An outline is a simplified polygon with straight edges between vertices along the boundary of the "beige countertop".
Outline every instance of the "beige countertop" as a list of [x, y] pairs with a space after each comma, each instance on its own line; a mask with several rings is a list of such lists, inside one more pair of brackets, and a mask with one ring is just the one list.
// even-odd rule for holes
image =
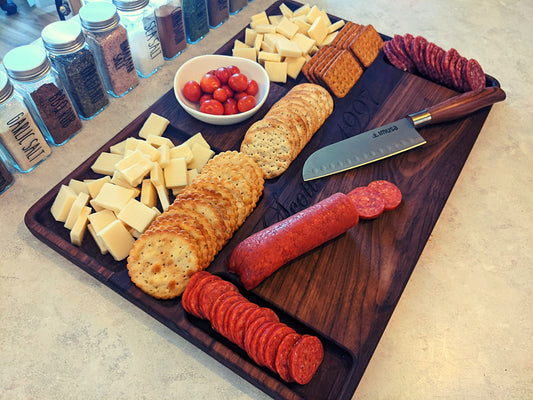
[[[332, 14], [361, 23], [372, 23], [378, 31], [388, 35], [410, 33], [421, 35], [445, 48], [455, 47], [461, 54], [478, 60], [486, 72], [498, 79], [508, 98], [492, 109], [353, 398], [362, 399], [533, 399], [533, 158], [533, 118], [532, 85], [533, 31], [527, 17], [533, 15], [533, 2], [492, 0], [316, 1], [311, 1]], [[268, 7], [272, 0], [255, 0], [244, 10], [149, 78], [123, 98], [113, 100], [107, 109], [91, 121], [85, 122], [83, 131], [62, 147], [54, 148], [51, 157], [29, 174], [15, 174], [16, 183], [0, 196], [0, 399], [264, 399], [268, 396], [36, 239], [23, 224], [24, 213], [47, 191], [168, 90], [177, 67], [192, 56], [213, 52], [247, 24], [250, 16]]]

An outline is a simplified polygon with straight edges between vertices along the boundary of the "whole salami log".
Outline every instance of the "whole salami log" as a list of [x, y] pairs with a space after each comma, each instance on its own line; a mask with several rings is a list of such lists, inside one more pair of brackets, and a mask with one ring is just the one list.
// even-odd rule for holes
[[228, 261], [228, 270], [237, 274], [246, 289], [251, 290], [286, 263], [330, 240], [342, 234], [358, 223], [359, 217], [355, 206], [348, 196], [342, 193], [336, 193], [318, 203], [299, 212], [248, 237], [235, 248]]

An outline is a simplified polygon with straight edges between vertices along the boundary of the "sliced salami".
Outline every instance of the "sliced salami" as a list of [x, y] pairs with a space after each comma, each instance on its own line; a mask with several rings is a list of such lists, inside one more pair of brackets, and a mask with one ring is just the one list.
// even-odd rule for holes
[[321, 363], [324, 357], [324, 349], [322, 343], [317, 337], [309, 335], [303, 335], [294, 345], [291, 350], [288, 361], [289, 374], [294, 381], [302, 385], [307, 384], [313, 377]]
[[369, 183], [367, 186], [381, 193], [384, 199], [384, 210], [389, 211], [393, 210], [398, 207], [402, 200], [402, 194], [400, 190], [396, 185], [389, 181], [385, 180], [377, 180]]
[[361, 219], [374, 219], [381, 215], [385, 208], [385, 203], [384, 196], [379, 192], [367, 186], [361, 186], [352, 190], [348, 195], [353, 202], [358, 212]]
[[464, 72], [464, 76], [466, 77], [465, 83], [470, 90], [476, 90], [484, 88], [486, 85], [486, 80], [485, 75], [478, 61], [474, 59], [469, 59], [466, 64]]
[[294, 381], [290, 374], [289, 369], [289, 356], [294, 345], [302, 337], [297, 333], [292, 333], [285, 336], [281, 342], [276, 353], [275, 366], [276, 371], [284, 381], [289, 382]]

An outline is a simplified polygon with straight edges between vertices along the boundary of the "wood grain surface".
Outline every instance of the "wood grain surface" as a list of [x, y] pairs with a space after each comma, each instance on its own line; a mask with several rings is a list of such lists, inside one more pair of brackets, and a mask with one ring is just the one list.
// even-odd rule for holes
[[[381, 54], [346, 98], [336, 100], [334, 112], [284, 174], [266, 182], [263, 195], [255, 210], [207, 269], [239, 285], [237, 277], [227, 272], [225, 262], [237, 244], [251, 234], [337, 192], [347, 193], [353, 188], [377, 179], [385, 179], [395, 183], [403, 192], [403, 202], [398, 208], [372, 221], [363, 221], [343, 235], [287, 264], [251, 292], [240, 289], [251, 300], [273, 308], [283, 321], [301, 333], [312, 333], [324, 341], [325, 359], [312, 381], [308, 385], [287, 384], [266, 368], [260, 368], [239, 348], [212, 330], [208, 322], [186, 315], [179, 299], [161, 301], [148, 296], [131, 284], [125, 262], [116, 262], [108, 255], [102, 256], [88, 235], [79, 248], [70, 244], [68, 232], [61, 223], [54, 222], [49, 210], [60, 185], [73, 178], [84, 179], [96, 177], [89, 168], [99, 153], [125, 138], [136, 135], [149, 113], [155, 112], [169, 119], [171, 123], [165, 134], [178, 144], [199, 131], [217, 151], [238, 149], [248, 126], [258, 119], [297, 82], [292, 80], [285, 85], [272, 84], [268, 101], [255, 117], [238, 125], [223, 127], [207, 125], [193, 119], [181, 109], [174, 96], [172, 89], [37, 202], [26, 214], [25, 223], [36, 237], [155, 318], [276, 399], [350, 399], [355, 390], [452, 189], [487, 117], [490, 107], [478, 111], [466, 118], [418, 130], [428, 143], [396, 156], [343, 173], [304, 183], [301, 173], [304, 161], [315, 149], [405, 116], [410, 113], [456, 95], [453, 91], [392, 67]], [[216, 53], [229, 54], [234, 38]], [[500, 85], [493, 77], [487, 77], [487, 86]], [[266, 12], [277, 11], [278, 2]], [[297, 3], [284, 2], [295, 8]], [[243, 31], [235, 37], [244, 37]]]

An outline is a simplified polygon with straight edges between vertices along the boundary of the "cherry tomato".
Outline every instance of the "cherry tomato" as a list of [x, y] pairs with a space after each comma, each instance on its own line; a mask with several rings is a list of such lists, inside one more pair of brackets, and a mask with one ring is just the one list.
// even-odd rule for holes
[[236, 74], [231, 75], [228, 81], [228, 85], [229, 85], [231, 89], [237, 92], [242, 92], [246, 90], [248, 86], [248, 79], [245, 75], [240, 73], [236, 73]]
[[234, 95], [234, 91], [226, 84], [224, 84], [220, 87], [225, 90], [228, 98], [232, 98]]
[[227, 83], [230, 76], [231, 75], [228, 69], [224, 67], [219, 67], [215, 72], [216, 77], [218, 78], [223, 85]]
[[250, 95], [246, 95], [239, 100], [237, 104], [238, 109], [240, 112], [244, 112], [248, 111], [252, 109], [256, 106], [256, 101], [255, 97]]
[[240, 69], [237, 66], [231, 65], [226, 68], [229, 70], [231, 76], [232, 75], [236, 73], [240, 73]]
[[213, 99], [213, 96], [210, 94], [204, 94], [200, 97], [199, 101], [200, 105], [207, 100], [209, 100]]
[[202, 90], [198, 82], [192, 80], [185, 83], [183, 89], [183, 94], [187, 100], [194, 102], [197, 102], [200, 98], [202, 94]]
[[206, 93], [213, 93], [214, 91], [215, 90], [221, 86], [220, 80], [214, 75], [207, 73], [202, 78], [200, 82], [200, 86], [203, 92]]
[[239, 93], [235, 93], [233, 97], [237, 102], [242, 98], [248, 95], [246, 92], [237, 92]]
[[246, 93], [250, 95], [254, 96], [258, 93], [258, 89], [259, 90], [257, 81], [250, 79], [248, 83], [248, 86], [246, 90]]
[[213, 93], [213, 98], [223, 103], [228, 97], [226, 90], [224, 88], [220, 87], [221, 88], [217, 88]]
[[224, 114], [227, 115], [231, 115], [236, 114], [240, 111], [238, 111], [237, 102], [236, 100], [232, 98], [229, 98], [223, 103], [224, 107]]
[[204, 113], [216, 115], [223, 115], [224, 113], [224, 107], [221, 102], [218, 101], [213, 99], [211, 99], [203, 102], [200, 108], [200, 111]]

